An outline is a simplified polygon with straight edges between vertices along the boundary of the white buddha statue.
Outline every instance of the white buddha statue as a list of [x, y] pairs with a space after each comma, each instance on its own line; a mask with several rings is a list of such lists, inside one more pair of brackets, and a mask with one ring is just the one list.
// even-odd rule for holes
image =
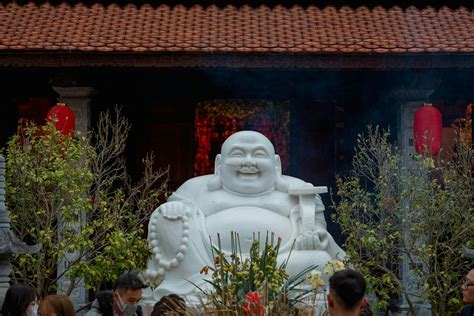
[[221, 153], [215, 157], [215, 174], [196, 177], [187, 181], [169, 198], [168, 202], [161, 205], [154, 211], [150, 220], [148, 232], [148, 241], [152, 251], [152, 258], [149, 262], [145, 275], [152, 280], [159, 276], [164, 280], [152, 295], [154, 300], [171, 293], [186, 295], [198, 290], [193, 284], [203, 285], [205, 276], [199, 272], [206, 265], [211, 265], [213, 261], [210, 245], [210, 237], [215, 244], [219, 233], [223, 250], [231, 251], [231, 230], [240, 234], [241, 249], [248, 252], [254, 236], [259, 232], [262, 237], [271, 232], [282, 239], [279, 255], [280, 262], [287, 258], [292, 245], [296, 241], [287, 266], [290, 276], [311, 265], [316, 265], [322, 270], [326, 262], [333, 259], [343, 259], [345, 254], [327, 231], [324, 215], [324, 206], [318, 194], [326, 192], [326, 187], [316, 187], [299, 179], [282, 175], [280, 157], [275, 154], [273, 145], [264, 135], [253, 131], [243, 131], [231, 135], [223, 144]]

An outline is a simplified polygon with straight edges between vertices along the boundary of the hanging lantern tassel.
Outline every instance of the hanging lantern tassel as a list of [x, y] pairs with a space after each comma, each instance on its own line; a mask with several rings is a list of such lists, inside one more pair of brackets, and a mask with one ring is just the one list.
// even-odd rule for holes
[[440, 150], [442, 142], [442, 116], [439, 110], [430, 104], [425, 104], [416, 110], [414, 117], [414, 135], [415, 149], [417, 154], [436, 156]]
[[75, 126], [75, 118], [74, 113], [66, 104], [62, 103], [58, 103], [49, 110], [47, 114], [47, 121], [53, 121], [56, 129], [64, 135], [74, 136]]

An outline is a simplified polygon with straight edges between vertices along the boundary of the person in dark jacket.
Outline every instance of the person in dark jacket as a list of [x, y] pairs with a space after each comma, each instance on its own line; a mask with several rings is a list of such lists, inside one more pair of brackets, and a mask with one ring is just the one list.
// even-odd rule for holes
[[471, 267], [465, 278], [465, 279], [462, 285], [463, 299], [464, 303], [468, 304], [464, 306], [461, 312], [461, 316], [473, 316], [474, 314], [474, 266], [471, 266]]
[[114, 285], [113, 291], [104, 291], [96, 293], [96, 298], [86, 316], [142, 316], [142, 311], [140, 306], [138, 305], [142, 297], [142, 289], [146, 287], [138, 276], [138, 273], [130, 272], [126, 272], [117, 279]]

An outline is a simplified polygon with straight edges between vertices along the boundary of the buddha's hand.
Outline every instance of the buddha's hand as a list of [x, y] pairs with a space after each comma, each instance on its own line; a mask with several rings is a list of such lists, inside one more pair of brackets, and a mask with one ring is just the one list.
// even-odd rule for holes
[[295, 244], [297, 250], [326, 250], [328, 246], [329, 242], [329, 238], [327, 230], [317, 230], [315, 231], [308, 231], [299, 235], [296, 240], [296, 246]]
[[178, 220], [176, 219], [182, 218], [182, 219], [189, 214], [189, 209], [186, 205], [181, 202], [177, 201], [173, 201], [171, 202], [167, 202], [158, 207], [158, 211], [165, 219], [174, 220]]

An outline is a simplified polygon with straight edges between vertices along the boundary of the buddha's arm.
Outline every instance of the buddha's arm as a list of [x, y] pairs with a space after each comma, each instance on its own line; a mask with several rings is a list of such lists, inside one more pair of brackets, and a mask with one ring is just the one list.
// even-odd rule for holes
[[319, 193], [323, 193], [327, 192], [327, 187], [315, 187], [308, 183], [306, 183], [301, 186], [290, 188], [289, 195], [298, 196], [299, 203], [298, 205], [299, 217], [301, 221], [298, 237], [296, 239], [296, 249], [305, 250], [324, 250], [329, 246], [329, 241], [324, 212], [325, 208], [319, 195]]
[[327, 187], [315, 187], [309, 183], [305, 183], [296, 187], [294, 186], [289, 188], [289, 194], [298, 198], [299, 210], [301, 221], [301, 230], [303, 234], [310, 231], [326, 230], [326, 224], [324, 216], [324, 206], [319, 195], [321, 193], [327, 193]]
[[179, 263], [183, 260], [188, 250], [189, 236], [189, 221], [190, 209], [181, 202], [168, 202], [161, 205], [153, 214], [150, 220], [148, 238], [153, 256], [152, 260], [149, 263], [147, 273], [149, 277], [154, 278], [159, 275], [163, 276], [166, 270], [177, 267]]
[[166, 271], [177, 267], [188, 255], [188, 248], [201, 239], [201, 232], [205, 227], [202, 222], [202, 213], [194, 201], [195, 198], [206, 181], [206, 176], [189, 179], [169, 198], [168, 202], [161, 205], [154, 212], [150, 220], [148, 240], [151, 246], [153, 257], [148, 266], [148, 274], [152, 277], [163, 276]]

